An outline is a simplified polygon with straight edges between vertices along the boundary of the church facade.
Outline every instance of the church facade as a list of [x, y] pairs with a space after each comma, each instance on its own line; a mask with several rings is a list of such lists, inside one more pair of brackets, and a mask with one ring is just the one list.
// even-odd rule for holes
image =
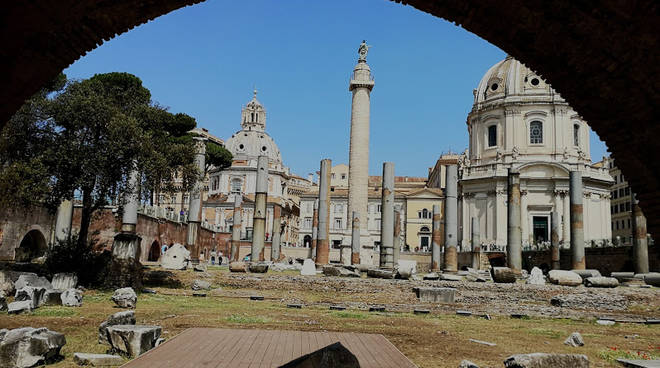
[[613, 181], [606, 168], [593, 165], [591, 161], [589, 139], [590, 128], [559, 94], [539, 76], [515, 59], [508, 56], [488, 70], [474, 91], [474, 105], [466, 121], [469, 134], [469, 148], [459, 159], [459, 225], [458, 240], [462, 250], [469, 249], [472, 217], [478, 218], [482, 243], [496, 247], [505, 247], [507, 243], [507, 178], [510, 171], [520, 173], [522, 248], [550, 244], [551, 212], [559, 212], [559, 240], [568, 248], [570, 236], [569, 171], [579, 171], [583, 175], [584, 237], [586, 247], [611, 241], [610, 212], [610, 187]]

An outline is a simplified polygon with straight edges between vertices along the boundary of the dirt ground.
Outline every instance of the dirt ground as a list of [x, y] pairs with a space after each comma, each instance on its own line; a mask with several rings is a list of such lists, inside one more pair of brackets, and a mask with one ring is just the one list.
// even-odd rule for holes
[[[189, 327], [217, 327], [382, 333], [404, 354], [420, 367], [457, 367], [462, 359], [467, 359], [483, 367], [503, 367], [503, 361], [507, 356], [518, 353], [545, 352], [587, 354], [593, 367], [617, 367], [616, 357], [660, 359], [660, 326], [641, 323], [648, 318], [660, 318], [660, 288], [643, 289], [627, 287], [600, 289], [466, 282], [359, 279], [318, 276], [302, 277], [296, 272], [270, 272], [266, 274], [231, 274], [224, 268], [211, 268], [205, 273], [186, 271], [168, 272], [153, 267], [146, 273], [156, 294], [140, 293], [136, 310], [137, 324], [155, 324], [163, 326], [163, 336], [169, 339]], [[110, 300], [111, 291], [86, 290], [81, 308], [55, 306], [42, 307], [29, 314], [17, 315], [0, 314], [0, 328], [45, 327], [66, 334], [67, 344], [63, 349], [64, 360], [51, 366], [64, 367], [74, 366], [72, 358], [74, 352], [105, 352], [106, 346], [97, 344], [98, 326], [108, 315], [118, 311]], [[419, 303], [412, 289], [416, 286], [456, 287], [456, 304]], [[190, 286], [195, 278], [211, 281], [212, 289], [206, 298], [192, 297]], [[563, 344], [567, 336], [576, 331], [581, 333], [585, 341], [584, 347], [570, 347]], [[601, 326], [594, 322], [603, 316], [621, 321], [612, 326]], [[551, 297], [560, 297], [569, 302], [567, 307], [555, 307], [550, 304]], [[328, 306], [337, 304], [347, 306], [346, 311], [331, 311]], [[385, 306], [386, 312], [368, 312], [369, 306]], [[429, 315], [416, 315], [411, 312], [417, 308], [431, 310]], [[303, 303], [303, 309], [288, 309], [287, 303]], [[470, 339], [492, 342], [496, 347], [473, 343]], [[471, 311], [473, 316], [457, 316], [456, 310]], [[252, 295], [264, 296], [264, 301], [250, 301]], [[511, 313], [524, 314], [523, 318], [511, 318]]]

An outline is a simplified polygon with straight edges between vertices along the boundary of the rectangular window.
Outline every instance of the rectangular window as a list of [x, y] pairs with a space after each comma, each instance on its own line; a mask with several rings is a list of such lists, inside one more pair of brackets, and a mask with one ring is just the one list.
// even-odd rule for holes
[[492, 125], [488, 127], [488, 147], [493, 147], [497, 145], [497, 127], [496, 125]]
[[334, 228], [337, 229], [343, 229], [342, 224], [342, 219], [340, 218], [335, 218], [334, 221]]
[[346, 178], [346, 174], [342, 174], [341, 177], [342, 180], [345, 180]]
[[543, 142], [543, 123], [540, 121], [534, 121], [530, 123], [530, 144], [542, 144]]
[[312, 218], [310, 217], [306, 217], [304, 220], [304, 228], [309, 229], [313, 228], [312, 227]]
[[575, 146], [579, 146], [579, 132], [580, 128], [579, 124], [574, 124], [574, 144]]
[[377, 213], [380, 213], [381, 211], [381, 205], [379, 204], [380, 205], [376, 205]]
[[626, 211], [631, 211], [631, 204], [630, 202], [627, 202], [625, 203]]

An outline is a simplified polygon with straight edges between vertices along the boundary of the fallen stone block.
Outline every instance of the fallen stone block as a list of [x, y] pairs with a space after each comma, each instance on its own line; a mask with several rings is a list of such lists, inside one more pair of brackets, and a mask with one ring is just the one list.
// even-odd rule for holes
[[85, 365], [96, 366], [117, 366], [123, 364], [124, 360], [121, 356], [116, 355], [104, 354], [78, 353], [74, 353], [73, 360], [76, 363], [81, 366], [87, 366]]
[[76, 307], [81, 307], [83, 302], [83, 295], [80, 290], [71, 288], [72, 289], [68, 289], [61, 294], [61, 301], [63, 306]]
[[550, 301], [551, 305], [559, 307], [594, 310], [624, 310], [628, 307], [629, 303], [628, 299], [624, 296], [613, 294], [596, 294], [587, 293], [583, 294], [561, 294], [553, 296]]
[[660, 360], [656, 359], [652, 360], [630, 359], [619, 358], [616, 360], [624, 366], [622, 367], [633, 368], [655, 368], [660, 367]]
[[236, 262], [232, 262], [229, 264], [229, 268], [230, 272], [243, 272], [243, 273], [247, 272], [247, 263], [239, 261], [234, 261]]
[[367, 276], [370, 277], [375, 278], [390, 279], [394, 278], [395, 274], [396, 273], [392, 270], [371, 269], [370, 268], [367, 272]]
[[177, 243], [169, 247], [167, 251], [162, 255], [160, 260], [161, 266], [166, 269], [181, 270], [186, 269], [190, 260], [190, 252], [182, 244]]
[[413, 260], [399, 260], [398, 262], [397, 273], [396, 277], [402, 279], [409, 279], [413, 275], [417, 273], [417, 262]]
[[316, 267], [313, 260], [309, 259], [304, 259], [302, 267], [300, 271], [300, 275], [305, 276], [312, 276], [316, 275]]
[[111, 347], [111, 351], [130, 357], [136, 357], [152, 349], [160, 336], [161, 330], [161, 326], [135, 325], [114, 325], [107, 328], [110, 343]]
[[634, 272], [612, 272], [610, 276], [616, 278], [620, 283], [628, 280], [634, 278]]
[[437, 272], [430, 272], [432, 273], [428, 273], [423, 276], [423, 280], [439, 280], [440, 276]]
[[15, 301], [8, 304], [7, 309], [9, 314], [17, 314], [25, 312], [29, 312], [33, 310], [35, 308], [31, 300], [26, 300], [24, 301]]
[[589, 277], [584, 280], [585, 286], [589, 287], [612, 288], [619, 286], [619, 282], [616, 278], [610, 277], [604, 277]]
[[656, 287], [660, 287], [660, 273], [650, 273], [644, 275], [644, 282], [649, 285], [655, 286]]
[[615, 325], [616, 322], [612, 320], [606, 320], [600, 319], [596, 321], [596, 324], [606, 326], [610, 326]]
[[473, 339], [469, 339], [469, 341], [475, 343], [484, 345], [489, 346], [497, 346], [497, 344], [495, 343], [479, 340]]
[[536, 285], [545, 285], [546, 283], [542, 270], [537, 267], [533, 267], [526, 282], [527, 284]]
[[580, 333], [578, 332], [573, 332], [564, 342], [564, 344], [569, 346], [576, 347], [584, 346], [584, 341]]
[[506, 368], [579, 368], [589, 368], [589, 361], [587, 355], [577, 354], [559, 354], [537, 353], [532, 353], [530, 354], [519, 354], [508, 357], [504, 362]]
[[346, 266], [342, 267], [339, 267], [340, 275], [338, 276], [343, 277], [357, 277], [357, 278], [361, 277], [361, 273], [355, 268], [353, 268], [350, 266]]
[[568, 286], [577, 286], [582, 284], [582, 277], [576, 273], [571, 271], [559, 270], [551, 270], [548, 274], [548, 278], [551, 283], [559, 285]]
[[197, 263], [199, 264], [194, 265], [193, 270], [197, 272], [207, 272], [207, 264], [199, 262], [201, 263]]
[[269, 268], [269, 264], [267, 263], [250, 263], [248, 267], [248, 268], [251, 273], [265, 273], [267, 272]]
[[74, 273], [57, 273], [54, 274], [51, 282], [53, 289], [60, 290], [66, 290], [76, 288], [78, 283], [78, 276]]
[[340, 273], [340, 268], [332, 266], [333, 265], [323, 265], [322, 270], [323, 275], [328, 276], [340, 276], [341, 272]]
[[601, 274], [598, 270], [594, 269], [590, 269], [580, 270], [574, 269], [570, 271], [576, 273], [583, 279], [583, 280], [589, 277], [599, 277], [603, 276]]
[[15, 294], [15, 288], [13, 279], [12, 279], [10, 271], [4, 270], [0, 270], [0, 292], [4, 292], [6, 296]]
[[463, 310], [457, 310], [456, 313], [456, 315], [465, 316], [472, 316], [472, 312]]
[[328, 368], [332, 367], [351, 368], [360, 368], [359, 362], [353, 354], [339, 342], [327, 346], [282, 365], [280, 368], [304, 368], [311, 367]]
[[491, 270], [491, 275], [494, 282], [499, 283], [516, 283], [516, 276], [515, 272], [511, 269], [507, 267], [493, 267]]
[[122, 308], [135, 308], [137, 301], [137, 296], [134, 290], [130, 287], [116, 289], [111, 299], [118, 306]]
[[443, 288], [421, 287], [417, 287], [412, 290], [416, 293], [418, 299], [423, 302], [451, 303], [454, 303], [455, 297], [456, 289], [452, 288]]
[[210, 282], [203, 280], [195, 279], [191, 287], [193, 291], [194, 290], [196, 291], [199, 290], [210, 290], [211, 285]]
[[98, 340], [99, 344], [109, 344], [109, 340], [107, 330], [108, 327], [116, 325], [136, 325], [135, 312], [132, 310], [115, 313], [107, 318], [108, 319], [100, 324], [99, 329], [99, 333]]
[[31, 367], [41, 364], [51, 363], [59, 357], [61, 348], [66, 344], [66, 340], [63, 334], [43, 328], [25, 327], [11, 330], [4, 330], [0, 335], [0, 366], [5, 367], [16, 367], [18, 368]]
[[45, 298], [46, 288], [41, 287], [26, 286], [20, 289], [17, 289], [15, 297], [15, 301], [24, 301], [28, 300], [31, 301], [34, 308], [41, 306], [45, 303]]
[[49, 290], [46, 290], [46, 291], [43, 298], [43, 305], [61, 305], [62, 301], [61, 296], [63, 292], [63, 290], [53, 289]]
[[443, 273], [439, 275], [440, 280], [447, 281], [461, 281], [463, 280], [463, 276], [456, 274]]
[[14, 284], [16, 290], [21, 289], [27, 286], [37, 287], [41, 287], [45, 289], [53, 289], [52, 284], [44, 277], [40, 277], [35, 274], [30, 273], [28, 274], [21, 274], [18, 279]]

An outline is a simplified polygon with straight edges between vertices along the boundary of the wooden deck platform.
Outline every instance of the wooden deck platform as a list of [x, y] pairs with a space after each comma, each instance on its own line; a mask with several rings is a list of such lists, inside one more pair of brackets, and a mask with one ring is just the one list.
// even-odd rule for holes
[[122, 366], [127, 368], [178, 367], [241, 367], [250, 368], [255, 367], [266, 368], [277, 367], [299, 357], [336, 342], [340, 342], [356, 356], [362, 368], [403, 368], [416, 366], [382, 335], [378, 334], [321, 332], [312, 332], [277, 330], [236, 329], [192, 328], [186, 330], [158, 347], [127, 363]]

